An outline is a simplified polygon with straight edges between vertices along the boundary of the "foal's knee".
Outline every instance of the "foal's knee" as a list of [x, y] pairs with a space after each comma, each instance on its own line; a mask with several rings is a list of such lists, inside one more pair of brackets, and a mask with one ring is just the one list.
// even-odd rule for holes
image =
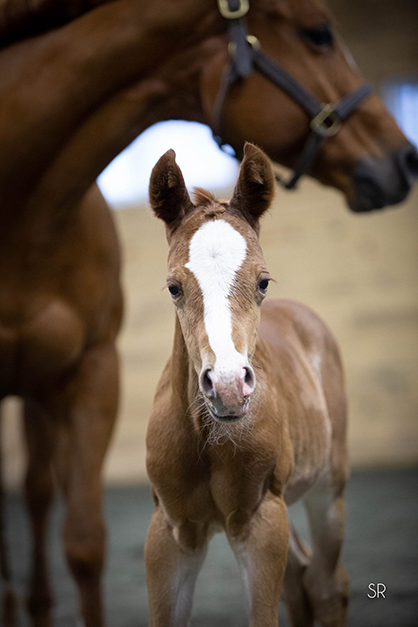
[[79, 525], [72, 523], [65, 524], [63, 535], [66, 556], [69, 567], [74, 577], [79, 583], [97, 580], [99, 578], [103, 568], [105, 547], [105, 531], [103, 523], [97, 523], [87, 526], [85, 522]]

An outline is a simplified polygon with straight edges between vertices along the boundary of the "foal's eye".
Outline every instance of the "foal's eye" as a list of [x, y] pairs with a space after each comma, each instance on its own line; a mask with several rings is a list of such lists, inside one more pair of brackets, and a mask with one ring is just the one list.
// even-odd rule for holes
[[328, 24], [324, 24], [315, 28], [307, 29], [302, 29], [302, 34], [310, 43], [319, 48], [325, 49], [326, 48], [332, 48], [334, 43], [334, 39], [333, 34], [331, 28]]
[[264, 278], [259, 281], [258, 286], [259, 291], [265, 294], [267, 291], [269, 283], [269, 279]]
[[176, 284], [172, 284], [168, 286], [168, 289], [173, 299], [176, 299], [181, 296], [182, 292], [182, 291], [179, 286], [175, 285]]

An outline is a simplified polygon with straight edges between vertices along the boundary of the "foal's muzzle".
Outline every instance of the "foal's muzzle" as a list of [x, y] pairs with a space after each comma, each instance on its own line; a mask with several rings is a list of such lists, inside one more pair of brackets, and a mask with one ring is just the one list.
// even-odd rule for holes
[[203, 368], [199, 378], [199, 386], [201, 391], [205, 398], [207, 406], [213, 418], [224, 422], [237, 420], [243, 417], [248, 411], [249, 399], [255, 388], [255, 375], [252, 368], [249, 364], [246, 366], [237, 368], [236, 372], [218, 374], [214, 368]]
[[356, 165], [352, 179], [354, 187], [355, 195], [349, 207], [356, 212], [363, 212], [381, 208], [387, 205], [394, 205], [404, 200], [418, 178], [418, 152], [412, 144], [406, 143], [393, 156], [384, 159], [368, 158], [361, 159]]

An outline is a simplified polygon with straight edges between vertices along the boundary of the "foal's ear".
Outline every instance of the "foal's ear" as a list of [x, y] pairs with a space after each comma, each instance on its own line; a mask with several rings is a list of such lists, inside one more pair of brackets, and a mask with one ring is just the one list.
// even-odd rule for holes
[[170, 149], [162, 156], [154, 167], [151, 174], [149, 190], [150, 204], [156, 216], [164, 221], [171, 231], [175, 229], [178, 223], [193, 206], [190, 197], [186, 188], [183, 176], [181, 171], [175, 160], [175, 154], [174, 150]]
[[273, 199], [275, 190], [275, 183], [272, 168], [269, 160], [262, 150], [250, 143], [246, 143], [244, 147], [244, 158], [241, 165], [239, 176], [230, 204], [233, 209], [240, 211], [253, 227], [258, 228], [258, 222], [260, 217], [269, 207]]

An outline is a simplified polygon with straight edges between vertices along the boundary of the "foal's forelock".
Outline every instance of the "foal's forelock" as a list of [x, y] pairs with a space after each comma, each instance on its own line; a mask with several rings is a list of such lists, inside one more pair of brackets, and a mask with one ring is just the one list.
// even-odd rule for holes
[[190, 241], [189, 250], [189, 261], [184, 265], [195, 277], [202, 292], [203, 301], [204, 324], [209, 344], [215, 356], [214, 370], [218, 376], [224, 379], [233, 378], [238, 368], [245, 366], [247, 357], [236, 350], [232, 335], [232, 317], [229, 299], [237, 274], [247, 256], [247, 244], [245, 238], [225, 220], [219, 219], [214, 221], [206, 222], [195, 232]]

